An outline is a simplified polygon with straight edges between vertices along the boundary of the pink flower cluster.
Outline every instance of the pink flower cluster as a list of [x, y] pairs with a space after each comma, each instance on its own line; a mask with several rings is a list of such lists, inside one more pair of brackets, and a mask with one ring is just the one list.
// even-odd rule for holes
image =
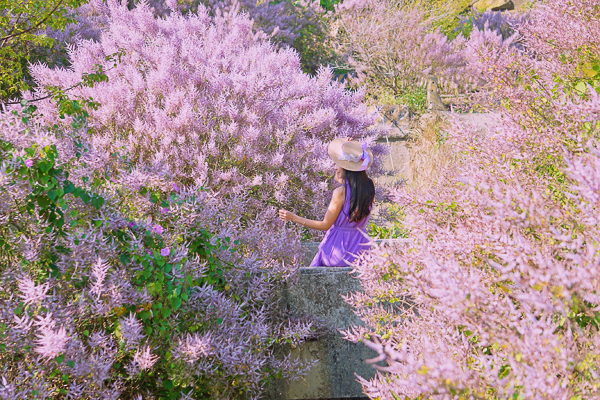
[[[96, 169], [115, 162], [128, 164], [135, 160], [135, 168], [111, 177], [118, 183], [135, 191], [143, 186], [166, 189], [175, 183], [208, 187], [238, 194], [256, 186], [263, 200], [256, 205], [261, 208], [267, 198], [272, 198], [280, 205], [292, 208], [308, 216], [320, 215], [328, 201], [327, 182], [319, 173], [329, 175], [332, 164], [326, 155], [326, 143], [335, 137], [354, 137], [369, 143], [375, 154], [381, 154], [385, 149], [374, 142], [379, 132], [367, 130], [374, 120], [361, 102], [363, 94], [346, 92], [342, 86], [331, 82], [331, 70], [324, 69], [314, 78], [301, 72], [298, 54], [291, 50], [275, 50], [272, 44], [257, 37], [248, 18], [233, 15], [211, 18], [202, 6], [197, 14], [182, 15], [174, 12], [164, 19], [155, 18], [151, 10], [143, 4], [131, 11], [126, 6], [111, 3], [109, 9], [110, 23], [100, 41], [83, 41], [71, 54], [72, 67], [67, 70], [54, 70], [42, 65], [33, 66], [32, 72], [40, 85], [40, 97], [47, 85], [71, 86], [97, 64], [103, 64], [110, 81], [72, 91], [74, 96], [91, 97], [101, 105], [98, 110], [92, 110], [90, 124], [94, 149], [93, 162]], [[56, 118], [56, 111], [50, 102], [40, 105], [40, 111], [50, 123]], [[104, 57], [124, 51], [116, 67]], [[114, 153], [127, 154], [115, 158]]]

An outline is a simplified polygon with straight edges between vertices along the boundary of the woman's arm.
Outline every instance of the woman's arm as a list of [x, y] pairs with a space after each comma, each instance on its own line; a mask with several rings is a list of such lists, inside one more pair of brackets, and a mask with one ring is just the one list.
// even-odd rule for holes
[[312, 229], [315, 229], [325, 231], [331, 227], [337, 218], [342, 208], [344, 201], [345, 188], [342, 186], [334, 190], [330, 204], [322, 221], [312, 220], [301, 217], [283, 209], [279, 210], [279, 218], [285, 221], [291, 221]]

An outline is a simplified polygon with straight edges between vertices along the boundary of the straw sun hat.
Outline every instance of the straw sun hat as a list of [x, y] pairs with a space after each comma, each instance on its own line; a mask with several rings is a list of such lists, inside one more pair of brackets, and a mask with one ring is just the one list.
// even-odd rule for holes
[[328, 153], [331, 159], [338, 165], [346, 170], [353, 171], [364, 171], [371, 165], [373, 158], [372, 152], [367, 149], [366, 143], [361, 145], [357, 142], [342, 138], [339, 138], [332, 141], [328, 146]]

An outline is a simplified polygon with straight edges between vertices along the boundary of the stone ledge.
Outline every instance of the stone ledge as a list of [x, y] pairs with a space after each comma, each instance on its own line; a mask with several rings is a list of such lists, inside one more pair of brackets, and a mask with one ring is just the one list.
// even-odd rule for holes
[[353, 267], [301, 267], [298, 272], [302, 275], [325, 274], [348, 273], [352, 271]]

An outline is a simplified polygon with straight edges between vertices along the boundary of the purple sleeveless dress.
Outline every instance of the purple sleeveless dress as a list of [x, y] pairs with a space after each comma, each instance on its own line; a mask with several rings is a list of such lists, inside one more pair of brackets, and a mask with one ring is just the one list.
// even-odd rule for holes
[[316, 255], [309, 266], [314, 267], [318, 266], [339, 267], [347, 266], [354, 261], [356, 257], [360, 252], [369, 248], [369, 239], [361, 233], [366, 231], [369, 215], [357, 223], [349, 221], [350, 195], [350, 186], [346, 183], [344, 204], [336, 220], [327, 232], [320, 246]]

